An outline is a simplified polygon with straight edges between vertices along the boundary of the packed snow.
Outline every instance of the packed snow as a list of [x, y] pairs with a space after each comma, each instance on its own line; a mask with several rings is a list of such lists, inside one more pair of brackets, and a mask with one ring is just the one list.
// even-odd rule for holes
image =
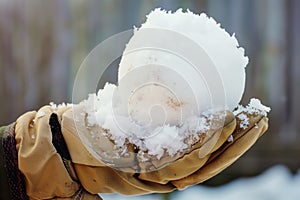
[[[285, 166], [279, 165], [271, 168], [267, 170], [260, 175], [255, 177], [249, 178], [241, 178], [219, 187], [211, 187], [199, 185], [193, 186], [189, 188], [182, 191], [177, 191], [173, 192], [170, 196], [170, 200], [181, 200], [185, 199], [192, 200], [242, 200], [266, 200], [270, 199], [275, 200], [300, 200], [300, 170], [298, 170], [298, 173], [294, 175]], [[126, 200], [163, 200], [164, 198], [159, 195], [149, 195], [135, 196], [131, 197], [114, 194], [99, 194], [105, 200], [115, 200], [119, 199]]]
[[[199, 111], [204, 111], [212, 101], [223, 99], [226, 94], [226, 104], [230, 110], [234, 109], [240, 101], [244, 92], [245, 80], [245, 68], [248, 63], [248, 57], [245, 56], [245, 51], [239, 44], [234, 34], [232, 36], [215, 21], [212, 17], [208, 17], [205, 13], [195, 14], [188, 10], [185, 13], [181, 8], [174, 12], [163, 10], [158, 8], [150, 12], [145, 23], [135, 30], [135, 32], [124, 51], [119, 68], [119, 82], [131, 72], [139, 68], [145, 68], [151, 65], [159, 65], [168, 68], [181, 75], [195, 92], [196, 103], [200, 106]], [[160, 80], [171, 73], [169, 70], [160, 70]], [[215, 90], [220, 89], [224, 90], [224, 93], [219, 91], [215, 93], [211, 89]], [[181, 92], [185, 90], [184, 85], [178, 90]], [[207, 68], [214, 71], [207, 73]], [[186, 63], [184, 59], [188, 59]], [[188, 98], [185, 102], [189, 102]], [[180, 88], [180, 85], [175, 86]], [[169, 74], [162, 74], [165, 72]], [[186, 46], [182, 45], [183, 42]]]
[[[148, 155], [156, 156], [159, 160], [166, 151], [170, 156], [174, 156], [177, 153], [189, 148], [194, 144], [193, 141], [198, 140], [201, 134], [208, 130], [213, 120], [217, 116], [213, 116], [214, 111], [207, 111], [198, 116], [193, 116], [186, 119], [183, 123], [176, 126], [167, 124], [162, 126], [155, 127], [155, 128], [142, 126], [132, 121], [129, 117], [119, 116], [114, 111], [120, 108], [116, 105], [113, 105], [114, 90], [117, 90], [117, 86], [110, 84], [106, 84], [104, 88], [100, 90], [97, 94], [90, 94], [88, 99], [80, 103], [84, 106], [87, 117], [88, 126], [100, 125], [103, 129], [109, 129], [110, 135], [105, 132], [98, 134], [103, 134], [113, 140], [118, 148], [126, 148], [126, 141], [136, 145], [138, 149], [145, 152], [146, 150]], [[217, 117], [217, 121], [223, 121], [225, 116], [220, 113]]]
[[[244, 92], [245, 78], [245, 68], [248, 63], [248, 59], [244, 54], [244, 49], [240, 47], [234, 35], [230, 36], [215, 20], [203, 13], [199, 15], [190, 11], [184, 12], [181, 8], [174, 12], [156, 9], [148, 15], [145, 23], [135, 30], [123, 53], [118, 72], [118, 85], [108, 83], [96, 94], [90, 94], [87, 100], [81, 102], [87, 114], [87, 121], [89, 126], [99, 126], [109, 131], [101, 133], [113, 141], [120, 152], [126, 152], [126, 143], [134, 144], [140, 152], [144, 152], [159, 159], [167, 153], [170, 157], [189, 149], [202, 134], [210, 128], [211, 116], [218, 111], [227, 109], [232, 110], [237, 106]], [[225, 119], [220, 113], [220, 121]], [[208, 115], [203, 113], [212, 112]], [[141, 159], [146, 160], [142, 155]]]

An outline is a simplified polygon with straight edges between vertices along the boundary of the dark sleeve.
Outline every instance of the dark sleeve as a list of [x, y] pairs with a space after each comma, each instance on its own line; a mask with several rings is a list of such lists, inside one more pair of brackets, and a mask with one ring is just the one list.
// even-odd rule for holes
[[5, 126], [0, 128], [0, 199], [7, 200], [11, 199], [12, 200], [27, 200], [29, 199], [26, 194], [26, 190], [24, 178], [18, 167], [18, 156], [16, 148], [16, 144], [14, 131], [15, 123]]

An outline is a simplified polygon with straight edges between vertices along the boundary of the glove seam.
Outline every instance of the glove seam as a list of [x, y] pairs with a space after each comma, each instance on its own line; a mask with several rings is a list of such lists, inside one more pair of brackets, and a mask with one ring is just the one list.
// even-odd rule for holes
[[[213, 153], [203, 167], [210, 164], [213, 160], [225, 151], [232, 145], [244, 136], [250, 131], [254, 128], [255, 128], [256, 125], [255, 125], [250, 128], [246, 129], [248, 130], [244, 132], [241, 132], [244, 134], [240, 134], [240, 130], [239, 132], [237, 127], [232, 134], [234, 139], [232, 142], [227, 142], [222, 145], [218, 150]], [[259, 120], [255, 123], [258, 124], [264, 117], [265, 116], [261, 116]]]
[[75, 169], [71, 160], [71, 157], [65, 141], [61, 130], [61, 126], [58, 120], [58, 117], [56, 113], [52, 113], [49, 119], [49, 123], [51, 130], [52, 136], [52, 143], [60, 157], [68, 173], [72, 180], [78, 183], [78, 177], [76, 173]]

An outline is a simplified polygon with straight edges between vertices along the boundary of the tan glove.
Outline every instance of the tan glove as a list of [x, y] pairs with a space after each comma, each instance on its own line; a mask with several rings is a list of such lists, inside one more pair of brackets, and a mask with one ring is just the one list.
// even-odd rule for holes
[[[174, 157], [164, 156], [159, 160], [148, 155], [149, 161], [145, 162], [138, 159], [132, 154], [128, 157], [110, 160], [104, 163], [94, 151], [95, 146], [90, 142], [96, 139], [91, 137], [90, 131], [108, 131], [97, 127], [89, 128], [84, 125], [78, 125], [77, 121], [86, 120], [84, 114], [77, 115], [76, 113], [84, 113], [79, 106], [75, 112], [70, 108], [63, 108], [53, 111], [50, 106], [45, 106], [37, 112], [29, 112], [18, 118], [16, 126], [16, 137], [19, 160], [19, 168], [26, 178], [27, 194], [34, 199], [48, 199], [56, 197], [69, 197], [74, 196], [81, 186], [90, 194], [119, 192], [126, 195], [130, 195], [159, 192], [169, 192], [176, 189], [182, 189], [188, 186], [202, 182], [217, 174], [230, 165], [251, 147], [266, 130], [269, 122], [266, 117], [254, 115], [249, 116], [249, 126], [246, 130], [239, 128], [239, 120], [230, 112], [226, 112], [224, 127], [216, 126], [200, 136], [200, 140], [195, 142], [190, 150]], [[66, 164], [56, 151], [52, 143], [52, 136], [49, 124], [49, 117], [53, 112], [57, 114], [61, 127], [63, 136], [71, 156], [73, 165]], [[114, 143], [105, 137], [100, 137], [97, 151], [111, 153]], [[108, 165], [109, 161], [119, 164], [117, 170]], [[128, 150], [134, 152], [134, 147], [128, 143]], [[233, 135], [233, 141], [227, 142], [229, 135]]]

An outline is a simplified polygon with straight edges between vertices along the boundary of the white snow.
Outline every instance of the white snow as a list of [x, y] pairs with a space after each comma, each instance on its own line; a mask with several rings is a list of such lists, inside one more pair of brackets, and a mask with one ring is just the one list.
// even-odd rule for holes
[[259, 99], [252, 98], [251, 100], [250, 98], [250, 102], [248, 107], [253, 109], [249, 110], [251, 111], [247, 111], [251, 114], [254, 113], [258, 113], [263, 115], [266, 116], [267, 116], [267, 113], [270, 112], [271, 108], [263, 105]]
[[233, 135], [230, 135], [227, 140], [227, 142], [233, 142], [234, 138]]
[[[300, 200], [300, 169], [296, 175], [294, 175], [284, 166], [279, 165], [271, 168], [267, 170], [260, 175], [250, 178], [241, 178], [219, 187], [210, 187], [199, 185], [193, 186], [189, 188], [182, 191], [176, 191], [171, 194], [170, 200], [180, 200], [184, 199], [193, 200], [240, 200], [265, 200], [269, 199], [276, 200]], [[105, 200], [123, 199], [124, 200], [144, 200], [142, 199], [151, 200], [163, 200], [162, 196], [156, 195], [147, 195], [130, 197], [114, 194], [99, 194]]]
[[255, 114], [260, 115], [267, 116], [267, 113], [271, 111], [271, 108], [266, 106], [262, 104], [260, 100], [255, 98], [252, 98], [247, 106], [238, 105], [238, 107], [233, 112], [234, 115], [241, 120], [240, 124], [240, 128], [246, 129], [249, 125], [249, 119], [247, 116], [247, 114]]
[[[237, 40], [234, 35], [230, 36], [212, 17], [208, 17], [205, 13], [195, 14], [190, 11], [184, 12], [181, 8], [174, 12], [162, 10], [158, 7], [148, 15], [146, 21], [140, 28], [136, 29], [125, 50], [122, 57], [119, 68], [119, 82], [140, 68], [144, 71], [154, 66], [160, 66], [160, 71], [155, 76], [160, 78], [158, 82], [165, 84], [173, 90], [178, 97], [182, 98], [183, 106], [189, 106], [195, 110], [203, 111], [211, 106], [212, 103], [218, 106], [227, 106], [231, 111], [235, 108], [239, 102], [244, 92], [245, 78], [245, 68], [248, 63], [248, 57], [244, 57], [244, 49], [240, 47]], [[165, 77], [173, 75], [178, 74], [187, 84], [180, 83], [173, 87], [171, 80]], [[182, 97], [179, 93], [186, 90], [186, 84], [194, 91], [194, 95], [186, 95]], [[195, 96], [196, 102], [186, 97]], [[152, 93], [161, 94], [158, 90]], [[167, 119], [171, 124], [173, 119]], [[172, 109], [165, 106], [167, 111]], [[142, 116], [147, 117], [147, 113]], [[143, 104], [148, 103], [144, 100]], [[182, 45], [183, 42], [186, 46]]]
[[236, 115], [243, 112], [251, 114], [258, 114], [260, 115], [267, 116], [267, 113], [271, 111], [271, 108], [266, 106], [262, 104], [260, 100], [255, 98], [252, 98], [247, 106], [245, 107], [241, 105], [239, 105], [233, 113]]
[[[205, 112], [204, 115], [187, 118], [183, 123], [176, 126], [167, 124], [162, 126], [153, 127], [146, 127], [132, 120], [127, 116], [123, 116], [119, 115], [117, 110], [121, 109], [118, 103], [114, 105], [114, 96], [118, 89], [116, 85], [107, 83], [97, 94], [90, 94], [88, 98], [80, 103], [80, 104], [84, 106], [84, 110], [87, 114], [88, 124], [90, 126], [99, 125], [103, 128], [109, 130], [109, 134], [105, 133], [99, 133], [114, 140], [117, 149], [121, 150], [121, 152], [126, 152], [126, 141], [134, 144], [142, 151], [147, 151], [148, 155], [155, 156], [158, 160], [166, 152], [168, 155], [173, 156], [177, 153], [189, 148], [193, 143], [193, 141], [198, 140], [200, 135], [209, 129], [211, 121], [214, 117], [213, 116], [214, 110]], [[217, 120], [222, 121], [226, 115], [217, 115]], [[138, 154], [143, 161], [144, 159], [142, 152]], [[91, 137], [94, 138], [95, 136], [93, 132], [91, 132]]]
[[45, 116], [45, 112], [41, 111], [40, 111], [36, 114], [36, 118], [40, 118], [44, 116]]
[[246, 114], [242, 113], [238, 114], [237, 117], [241, 120], [240, 127], [241, 128], [245, 129], [248, 128], [249, 124], [249, 119]]
[[[45, 116], [45, 112], [41, 111], [38, 111], [35, 117], [32, 121], [34, 122], [32, 123], [36, 123], [37, 119], [41, 118], [41, 117]], [[31, 123], [30, 125], [32, 127], [33, 127]]]
[[64, 103], [58, 104], [58, 105], [53, 102], [50, 102], [49, 104], [52, 110], [54, 111], [58, 109], [69, 107], [73, 106], [73, 104], [69, 103], [67, 103], [67, 104], [63, 102]]

